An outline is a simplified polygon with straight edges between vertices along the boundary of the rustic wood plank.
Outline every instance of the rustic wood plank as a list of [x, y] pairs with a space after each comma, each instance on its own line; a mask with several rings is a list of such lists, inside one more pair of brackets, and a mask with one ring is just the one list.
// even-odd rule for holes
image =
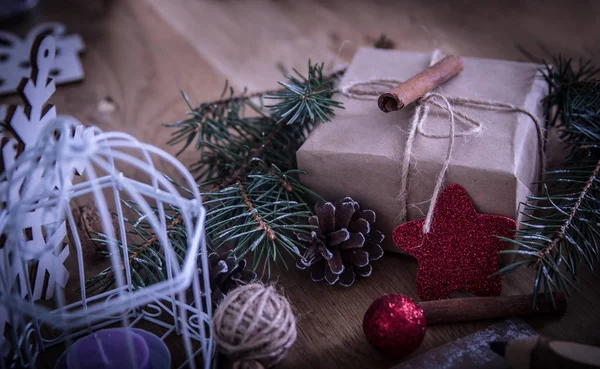
[[[72, 114], [86, 123], [99, 125], [102, 129], [127, 131], [141, 140], [161, 146], [174, 153], [176, 148], [165, 146], [170, 131], [160, 124], [184, 118], [186, 107], [178, 92], [181, 87], [196, 102], [217, 97], [226, 78], [237, 88], [247, 87], [253, 91], [276, 86], [280, 66], [304, 68], [308, 58], [333, 65], [338, 62], [348, 62], [358, 46], [371, 44], [382, 31], [396, 41], [398, 48], [426, 52], [436, 47], [459, 55], [524, 60], [515, 45], [519, 44], [537, 54], [542, 54], [541, 45], [551, 53], [558, 52], [600, 60], [598, 39], [600, 6], [597, 2], [563, 3], [557, 0], [524, 2], [512, 0], [495, 3], [445, 3], [408, 0], [373, 3], [359, 0], [255, 1], [172, 0], [86, 1], [57, 0], [43, 3], [35, 12], [6, 26], [20, 33], [41, 20], [58, 20], [66, 23], [69, 31], [81, 33], [88, 47], [83, 59], [86, 77], [82, 83], [59, 87], [53, 100], [60, 113]], [[369, 347], [362, 334], [362, 317], [370, 303], [381, 294], [398, 292], [416, 296], [414, 285], [416, 261], [408, 256], [390, 255], [374, 264], [373, 277], [359, 281], [351, 289], [312, 283], [306, 274], [298, 270], [281, 271], [278, 281], [293, 304], [299, 319], [299, 339], [280, 368], [384, 368], [395, 364]], [[571, 297], [566, 315], [560, 319], [537, 317], [526, 320], [541, 333], [590, 344], [600, 344], [600, 318], [595, 310], [600, 300], [600, 273], [583, 270], [579, 283], [580, 290]], [[422, 346], [411, 357], [488, 326], [491, 321], [430, 326]], [[519, 270], [504, 281], [504, 294], [531, 293], [532, 275], [530, 270]], [[100, 112], [97, 105], [108, 98], [115, 102], [116, 109], [113, 113]], [[191, 150], [182, 157], [183, 163], [192, 163], [195, 155]], [[0, 102], [15, 102], [14, 96]]]
[[[33, 25], [45, 21], [59, 21], [66, 24], [68, 32], [80, 33], [86, 45], [86, 51], [82, 58], [86, 80], [75, 84], [59, 86], [51, 101], [58, 109], [58, 113], [72, 115], [87, 124], [94, 124], [106, 131], [117, 130], [132, 134], [139, 140], [164, 147], [174, 154], [176, 149], [165, 145], [171, 130], [163, 125], [183, 118], [188, 109], [180, 93], [180, 89], [186, 92], [195, 103], [216, 97], [221, 91], [224, 77], [194, 51], [186, 40], [182, 38], [144, 1], [114, 1], [94, 0], [83, 3], [75, 1], [62, 0], [53, 2], [44, 2], [25, 18], [21, 18], [9, 25], [12, 30], [22, 35]], [[107, 99], [115, 104], [115, 112], [103, 112], [98, 105]], [[0, 101], [6, 103], [19, 101], [14, 95]]]

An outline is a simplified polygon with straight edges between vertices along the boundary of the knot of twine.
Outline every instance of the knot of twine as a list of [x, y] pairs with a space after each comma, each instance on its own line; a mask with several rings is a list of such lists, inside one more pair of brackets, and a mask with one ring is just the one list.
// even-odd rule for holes
[[[430, 201], [430, 205], [423, 226], [423, 233], [426, 234], [430, 232], [436, 202], [443, 185], [445, 176], [449, 166], [454, 146], [455, 137], [474, 135], [482, 130], [482, 123], [459, 110], [455, 109], [455, 105], [487, 111], [495, 111], [513, 113], [521, 113], [527, 115], [534, 123], [537, 130], [539, 158], [542, 170], [542, 177], [545, 170], [544, 132], [542, 126], [534, 114], [516, 105], [500, 101], [493, 101], [456, 97], [447, 97], [435, 91], [426, 94], [415, 102], [416, 106], [410, 121], [409, 130], [400, 169], [401, 174], [400, 189], [397, 198], [401, 205], [398, 217], [401, 223], [406, 222], [408, 213], [407, 205], [408, 193], [408, 179], [410, 166], [413, 156], [415, 139], [417, 133], [429, 138], [449, 140], [445, 159], [441, 170], [437, 177], [435, 186]], [[376, 79], [365, 82], [358, 82], [343, 86], [340, 90], [342, 94], [349, 98], [360, 100], [377, 100], [380, 95], [389, 91], [394, 87], [401, 83], [401, 81], [389, 79]], [[436, 108], [448, 114], [449, 134], [435, 134], [425, 132], [423, 128], [432, 107]], [[455, 130], [456, 120], [460, 122], [471, 128], [456, 134]], [[434, 64], [440, 57], [439, 51], [435, 50], [430, 65]]]
[[212, 321], [214, 332], [215, 340], [220, 351], [235, 360], [246, 362], [258, 362], [266, 367], [272, 366], [281, 360], [296, 339], [296, 322], [290, 304], [285, 297], [277, 293], [273, 287], [257, 283], [253, 283], [239, 287], [228, 293], [217, 309]]

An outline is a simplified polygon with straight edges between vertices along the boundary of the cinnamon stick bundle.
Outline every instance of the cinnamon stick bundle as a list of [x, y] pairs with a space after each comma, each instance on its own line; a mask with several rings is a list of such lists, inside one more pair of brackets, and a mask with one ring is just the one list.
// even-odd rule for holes
[[381, 95], [378, 100], [378, 107], [385, 113], [399, 110], [418, 99], [458, 74], [463, 68], [462, 60], [456, 56], [448, 56], [427, 69], [395, 87], [392, 91]]

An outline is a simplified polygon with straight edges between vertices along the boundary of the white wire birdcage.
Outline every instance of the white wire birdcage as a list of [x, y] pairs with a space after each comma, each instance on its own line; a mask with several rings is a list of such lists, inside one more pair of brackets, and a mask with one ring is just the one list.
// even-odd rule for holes
[[[161, 149], [140, 142], [128, 134], [115, 132], [105, 133], [95, 127], [83, 127], [74, 118], [58, 118], [45, 122], [35, 137], [13, 161], [0, 176], [0, 234], [3, 238], [0, 248], [0, 324], [4, 315], [4, 339], [0, 330], [0, 358], [4, 357], [2, 367], [38, 367], [41, 354], [64, 343], [68, 346], [79, 338], [100, 329], [116, 325], [145, 328], [177, 348], [182, 353], [174, 359], [175, 367], [210, 368], [213, 364], [214, 346], [211, 329], [211, 306], [208, 273], [208, 260], [203, 228], [205, 212], [197, 185], [188, 170], [176, 159]], [[86, 279], [98, 272], [84, 258], [84, 235], [80, 234], [73, 211], [74, 206], [83, 202], [94, 205], [102, 226], [97, 233], [106, 246], [112, 272], [107, 278], [113, 279], [108, 290], [91, 295], [86, 288]], [[132, 229], [142, 221], [156, 238], [154, 252], [161, 254], [153, 268], [159, 268], [165, 279], [151, 281], [141, 288], [133, 283], [136, 275], [130, 266]], [[50, 69], [45, 64], [54, 57], [54, 44], [51, 37], [42, 38], [37, 51], [37, 85], [33, 80], [30, 92], [46, 86], [44, 74]], [[167, 234], [175, 212], [185, 232], [185, 252], [176, 251]], [[180, 179], [177, 186], [159, 170], [160, 166], [166, 167]], [[42, 111], [39, 103], [31, 103], [32, 109]], [[138, 212], [133, 214], [128, 204], [134, 204]]]

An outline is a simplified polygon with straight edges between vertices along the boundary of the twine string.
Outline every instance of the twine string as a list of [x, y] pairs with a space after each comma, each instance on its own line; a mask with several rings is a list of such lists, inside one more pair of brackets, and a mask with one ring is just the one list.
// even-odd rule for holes
[[278, 294], [272, 286], [267, 286], [257, 283], [252, 283], [237, 288], [227, 294], [216, 311], [212, 321], [216, 342], [220, 351], [232, 358], [241, 362], [248, 361], [257, 361], [265, 367], [269, 367], [280, 361], [295, 340], [297, 335], [295, 318], [288, 300], [283, 296]]

